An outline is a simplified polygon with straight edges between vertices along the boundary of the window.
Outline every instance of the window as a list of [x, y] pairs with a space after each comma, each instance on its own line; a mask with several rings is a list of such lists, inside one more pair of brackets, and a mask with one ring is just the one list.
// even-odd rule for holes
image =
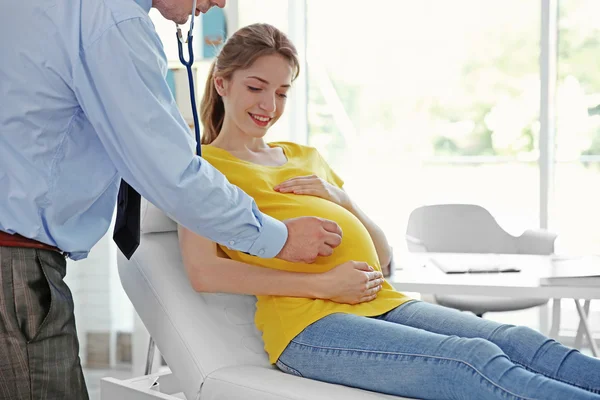
[[255, 0], [238, 0], [239, 27], [243, 27], [255, 23], [268, 23], [276, 27], [285, 33], [288, 33], [288, 1], [276, 0], [261, 0], [258, 2]]
[[558, 242], [565, 251], [587, 253], [591, 252], [600, 253], [600, 213], [598, 205], [600, 204], [600, 64], [597, 59], [600, 52], [600, 22], [596, 19], [589, 19], [589, 15], [597, 15], [600, 11], [600, 3], [593, 0], [570, 0], [560, 2], [558, 21], [558, 61], [556, 141], [555, 187], [554, 207], [551, 220], [551, 228], [560, 234]]
[[405, 223], [411, 210], [424, 203], [453, 202], [479, 203], [489, 209], [506, 229], [515, 233], [538, 225], [539, 193], [539, 94], [540, 2], [532, 0], [491, 1], [471, 0], [452, 1], [430, 0], [418, 2], [391, 0], [378, 1], [376, 7], [359, 0], [307, 0], [309, 91], [309, 144], [319, 148], [327, 159], [346, 181], [353, 198], [385, 229], [393, 243], [403, 243]]

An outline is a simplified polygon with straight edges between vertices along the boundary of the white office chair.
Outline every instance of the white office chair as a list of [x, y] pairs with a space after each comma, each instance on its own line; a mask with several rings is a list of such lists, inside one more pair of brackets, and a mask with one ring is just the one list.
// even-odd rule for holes
[[142, 237], [140, 246], [130, 261], [119, 255], [118, 264], [122, 285], [140, 317], [171, 370], [128, 380], [105, 378], [101, 381], [101, 400], [147, 400], [151, 399], [226, 400], [374, 400], [401, 398], [293, 376], [280, 371], [269, 363], [260, 335], [254, 325], [255, 296], [197, 293], [192, 289], [182, 264], [175, 223], [145, 200], [142, 207]]
[[[491, 214], [483, 207], [467, 204], [441, 204], [420, 207], [414, 210], [409, 217], [406, 235], [408, 250], [412, 252], [434, 252], [522, 254], [553, 254], [556, 234], [541, 230], [528, 230], [518, 237], [514, 237], [502, 229]], [[465, 311], [470, 311], [481, 317], [486, 312], [512, 311], [547, 305], [549, 299], [531, 298], [512, 298], [463, 295], [435, 295], [434, 299], [437, 304]]]

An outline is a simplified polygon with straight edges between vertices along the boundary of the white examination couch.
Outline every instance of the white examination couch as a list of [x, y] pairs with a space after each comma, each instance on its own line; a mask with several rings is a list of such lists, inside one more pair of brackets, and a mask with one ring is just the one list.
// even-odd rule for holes
[[122, 285], [165, 360], [170, 370], [127, 380], [104, 378], [101, 382], [101, 400], [143, 400], [158, 399], [221, 400], [351, 400], [401, 399], [397, 397], [302, 378], [286, 374], [269, 364], [260, 335], [253, 323], [255, 308], [255, 296], [197, 293], [191, 288], [181, 260], [175, 223], [155, 207], [143, 200], [142, 209], [142, 234], [141, 245], [129, 261], [119, 253], [118, 267]]

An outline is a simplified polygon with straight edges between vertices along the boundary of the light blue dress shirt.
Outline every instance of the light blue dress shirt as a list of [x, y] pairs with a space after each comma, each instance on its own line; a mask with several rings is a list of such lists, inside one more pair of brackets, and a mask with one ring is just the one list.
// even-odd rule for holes
[[75, 260], [85, 258], [92, 247], [107, 232], [114, 212], [121, 176], [143, 196], [190, 230], [234, 249], [267, 258], [277, 256], [287, 239], [287, 230], [284, 224], [260, 212], [252, 198], [228, 182], [226, 178], [206, 161], [195, 155], [195, 144], [188, 127], [177, 108], [166, 81], [167, 63], [161, 42], [148, 15], [152, 0], [0, 0], [0, 194], [0, 230], [25, 236], [58, 247]]

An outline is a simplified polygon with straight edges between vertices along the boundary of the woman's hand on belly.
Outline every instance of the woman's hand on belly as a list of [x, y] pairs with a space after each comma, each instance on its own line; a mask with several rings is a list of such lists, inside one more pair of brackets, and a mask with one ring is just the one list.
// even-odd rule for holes
[[309, 195], [319, 197], [337, 204], [342, 207], [347, 208], [350, 204], [350, 200], [346, 192], [324, 180], [316, 175], [312, 175], [308, 176], [302, 176], [289, 179], [275, 186], [274, 190], [281, 193], [291, 193], [299, 195]]
[[377, 294], [381, 289], [384, 280], [381, 272], [376, 271], [365, 262], [348, 261], [318, 276], [319, 281], [317, 288], [316, 298], [331, 300], [338, 303], [351, 304], [356, 304], [373, 300], [377, 297]]

